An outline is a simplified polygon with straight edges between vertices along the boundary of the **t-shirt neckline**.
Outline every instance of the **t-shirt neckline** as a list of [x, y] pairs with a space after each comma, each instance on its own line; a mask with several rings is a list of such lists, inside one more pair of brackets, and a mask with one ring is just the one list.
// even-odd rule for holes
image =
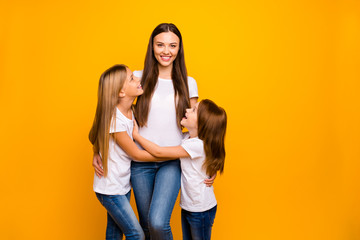
[[124, 118], [125, 118], [130, 121], [133, 121], [134, 116], [132, 111], [132, 119], [130, 119], [121, 112], [118, 108], [117, 106], [116, 109]]

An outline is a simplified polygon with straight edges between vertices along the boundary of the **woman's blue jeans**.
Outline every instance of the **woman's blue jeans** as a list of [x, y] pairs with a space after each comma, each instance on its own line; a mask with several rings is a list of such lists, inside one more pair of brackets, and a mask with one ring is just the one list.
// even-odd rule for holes
[[217, 209], [217, 205], [211, 209], [203, 212], [190, 212], [183, 209], [181, 210], [182, 226], [183, 240], [211, 240], [211, 232]]
[[131, 190], [125, 195], [107, 195], [96, 193], [97, 198], [106, 209], [107, 211], [107, 219], [106, 240], [121, 240], [124, 233], [127, 240], [130, 239], [134, 240], [145, 239], [145, 236], [141, 227], [131, 206], [129, 202], [131, 193]]
[[170, 225], [170, 220], [174, 205], [179, 192], [181, 175], [180, 160], [170, 160], [172, 161], [158, 162], [136, 162], [132, 161], [131, 172], [131, 181], [139, 215], [140, 223], [144, 231], [147, 240], [172, 240], [173, 238]]

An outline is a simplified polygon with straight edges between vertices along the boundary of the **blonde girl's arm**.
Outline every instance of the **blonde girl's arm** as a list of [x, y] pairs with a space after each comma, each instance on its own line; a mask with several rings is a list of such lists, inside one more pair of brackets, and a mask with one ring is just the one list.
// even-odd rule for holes
[[126, 132], [115, 132], [117, 133], [113, 133], [114, 139], [115, 137], [116, 142], [130, 157], [131, 158], [138, 161], [161, 161], [175, 159], [173, 158], [161, 158], [155, 157], [146, 151], [144, 150], [139, 149], [138, 147]]
[[133, 137], [142, 147], [152, 155], [156, 157], [163, 158], [168, 158], [173, 159], [185, 157], [190, 157], [190, 155], [186, 152], [184, 148], [180, 146], [166, 147], [161, 147], [154, 143], [148, 140], [141, 136], [138, 132], [138, 127], [136, 123], [134, 121]]
[[135, 133], [136, 137], [133, 135], [135, 140], [147, 151], [152, 155], [156, 157], [163, 158], [172, 158], [170, 159], [181, 158], [190, 157], [190, 155], [186, 152], [184, 148], [179, 145], [180, 146], [165, 147], [161, 147], [154, 143], [146, 139], [140, 135]]

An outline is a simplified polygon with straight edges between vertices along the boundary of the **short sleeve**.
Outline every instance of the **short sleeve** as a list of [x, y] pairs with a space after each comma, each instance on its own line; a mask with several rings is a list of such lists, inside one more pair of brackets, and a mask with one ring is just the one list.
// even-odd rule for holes
[[189, 98], [199, 97], [198, 96], [198, 91], [197, 84], [194, 78], [188, 76], [188, 80], [189, 94]]
[[142, 76], [143, 71], [141, 69], [140, 71], [138, 70], [136, 71], [134, 71], [133, 74], [135, 77], [141, 78]]
[[109, 133], [111, 133], [122, 132], [127, 131], [127, 126], [126, 122], [122, 119], [118, 117], [114, 118], [116, 119], [115, 123], [115, 125], [113, 121], [111, 121]]
[[183, 141], [181, 145], [184, 149], [190, 156], [191, 159], [193, 159], [204, 156], [204, 154], [203, 141], [197, 138], [192, 138], [184, 140]]

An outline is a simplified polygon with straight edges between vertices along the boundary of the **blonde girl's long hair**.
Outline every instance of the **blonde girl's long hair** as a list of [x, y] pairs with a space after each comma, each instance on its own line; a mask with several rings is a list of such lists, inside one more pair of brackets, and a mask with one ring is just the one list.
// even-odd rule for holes
[[208, 176], [212, 176], [218, 172], [222, 173], [224, 169], [225, 155], [225, 145], [224, 143], [227, 124], [227, 117], [226, 113], [224, 109], [216, 105], [212, 100], [204, 99], [199, 103], [198, 108], [198, 135], [199, 139], [203, 140], [204, 144], [204, 149], [206, 157], [203, 167], [205, 168]]
[[[119, 102], [119, 93], [123, 86], [127, 76], [127, 65], [119, 64], [115, 65], [104, 72], [101, 76], [99, 81], [98, 92], [98, 99], [97, 106], [92, 128], [89, 133], [89, 139], [92, 144], [94, 148], [94, 152], [101, 154], [104, 173], [104, 176], [107, 176], [107, 163], [109, 146], [110, 134], [110, 126], [112, 119], [115, 119], [116, 111], [115, 112], [116, 107]], [[115, 121], [112, 122], [115, 124]]]

